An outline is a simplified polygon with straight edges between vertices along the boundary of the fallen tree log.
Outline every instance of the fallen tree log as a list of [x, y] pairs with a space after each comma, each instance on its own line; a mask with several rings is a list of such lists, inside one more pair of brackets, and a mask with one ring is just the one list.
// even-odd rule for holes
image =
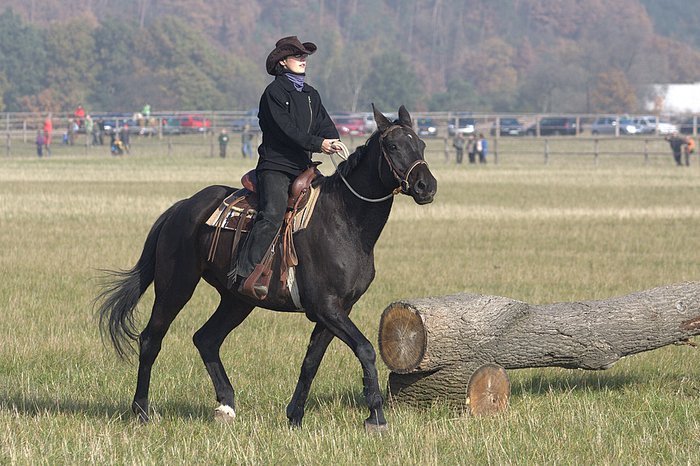
[[394, 302], [383, 311], [379, 329], [379, 346], [381, 357], [390, 370], [388, 389], [390, 400], [419, 404], [442, 400], [452, 404], [463, 404], [467, 401], [467, 388], [471, 376], [478, 368], [487, 365], [509, 369], [540, 367], [556, 367], [595, 370], [607, 369], [623, 357], [677, 343], [690, 343], [689, 338], [700, 334], [700, 282], [689, 282], [660, 287], [606, 300], [534, 305], [503, 297], [472, 294], [461, 294]]

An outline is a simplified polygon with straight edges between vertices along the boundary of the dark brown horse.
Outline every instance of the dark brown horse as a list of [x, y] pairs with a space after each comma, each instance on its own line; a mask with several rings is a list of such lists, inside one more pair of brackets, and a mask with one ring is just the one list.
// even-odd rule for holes
[[[214, 314], [194, 335], [193, 339], [213, 383], [219, 406], [214, 415], [225, 420], [234, 417], [234, 391], [220, 358], [220, 347], [229, 333], [245, 320], [255, 306], [281, 311], [302, 311], [315, 325], [294, 394], [287, 408], [287, 416], [292, 426], [301, 425], [310, 386], [329, 343], [335, 336], [348, 345], [359, 360], [363, 371], [364, 394], [371, 413], [365, 422], [367, 429], [386, 427], [375, 362], [376, 354], [372, 345], [349, 318], [350, 311], [375, 278], [374, 247], [388, 219], [393, 203], [392, 191], [410, 195], [418, 205], [430, 203], [436, 194], [437, 183], [424, 160], [425, 143], [414, 133], [410, 115], [402, 105], [397, 122], [392, 123], [375, 109], [376, 132], [329, 176], [315, 181], [320, 193], [313, 216], [307, 228], [296, 233], [294, 239], [299, 262], [296, 272], [302, 309], [297, 309], [293, 303], [273, 298], [257, 303], [226, 287], [233, 231], [222, 231], [217, 255], [212, 262], [207, 260], [214, 230], [204, 222], [234, 188], [222, 186], [211, 186], [173, 205], [158, 218], [148, 235], [140, 258], [131, 271], [109, 271], [103, 291], [98, 297], [101, 330], [109, 335], [118, 355], [125, 356], [134, 341], [138, 339], [139, 353], [138, 378], [132, 408], [141, 421], [148, 421], [148, 394], [152, 367], [161, 347], [162, 341], [172, 322], [191, 297], [201, 277], [220, 293], [220, 302]], [[155, 298], [150, 319], [140, 335], [134, 327], [133, 313], [142, 294], [154, 282]], [[275, 296], [277, 280], [273, 280], [269, 296]]]

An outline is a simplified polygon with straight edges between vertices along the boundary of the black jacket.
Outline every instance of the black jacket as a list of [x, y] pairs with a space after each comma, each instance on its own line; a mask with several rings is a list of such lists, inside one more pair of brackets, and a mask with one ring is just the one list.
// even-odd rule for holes
[[311, 164], [311, 153], [320, 151], [323, 139], [339, 138], [337, 129], [323, 106], [319, 93], [311, 85], [305, 84], [301, 92], [297, 91], [286, 76], [280, 74], [267, 87], [261, 97], [258, 116], [263, 136], [262, 143], [258, 149], [259, 158], [257, 170], [275, 170], [297, 175]]

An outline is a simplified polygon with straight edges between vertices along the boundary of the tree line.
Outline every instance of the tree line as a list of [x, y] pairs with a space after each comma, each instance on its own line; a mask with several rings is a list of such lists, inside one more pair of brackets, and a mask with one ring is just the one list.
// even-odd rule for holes
[[[309, 61], [309, 82], [321, 90], [329, 111], [368, 111], [372, 101], [385, 111], [394, 111], [401, 104], [420, 111], [631, 113], [641, 110], [652, 83], [697, 81], [700, 74], [699, 31], [690, 27], [679, 37], [677, 28], [667, 27], [674, 17], [700, 18], [700, 13], [684, 12], [682, 0], [671, 0], [663, 10], [650, 1], [618, 0], [613, 8], [604, 0], [549, 2], [545, 0], [294, 0], [283, 7], [275, 0], [234, 1], [230, 0], [54, 0], [17, 2], [0, 0], [0, 83], [0, 111], [69, 111], [79, 103], [94, 110], [133, 111], [148, 103], [156, 110], [244, 110], [256, 108], [259, 95], [270, 78], [264, 71], [265, 58], [279, 36], [294, 34], [319, 45], [319, 50]], [[666, 36], [656, 33], [657, 29], [676, 31]]]

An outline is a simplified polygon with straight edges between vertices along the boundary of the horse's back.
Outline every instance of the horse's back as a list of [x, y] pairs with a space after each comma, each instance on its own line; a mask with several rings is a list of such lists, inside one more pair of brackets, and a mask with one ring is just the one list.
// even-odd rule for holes
[[159, 243], [167, 243], [162, 247], [172, 248], [184, 238], [194, 239], [201, 227], [211, 214], [230, 193], [234, 192], [236, 188], [220, 185], [212, 185], [202, 189], [191, 196], [177, 202], [164, 213], [164, 220], [163, 231], [160, 238]]
[[239, 188], [235, 188], [223, 185], [210, 185], [197, 192], [185, 200], [183, 208], [187, 211], [188, 217], [194, 224], [199, 225], [204, 223], [215, 209], [219, 206], [224, 199]]

